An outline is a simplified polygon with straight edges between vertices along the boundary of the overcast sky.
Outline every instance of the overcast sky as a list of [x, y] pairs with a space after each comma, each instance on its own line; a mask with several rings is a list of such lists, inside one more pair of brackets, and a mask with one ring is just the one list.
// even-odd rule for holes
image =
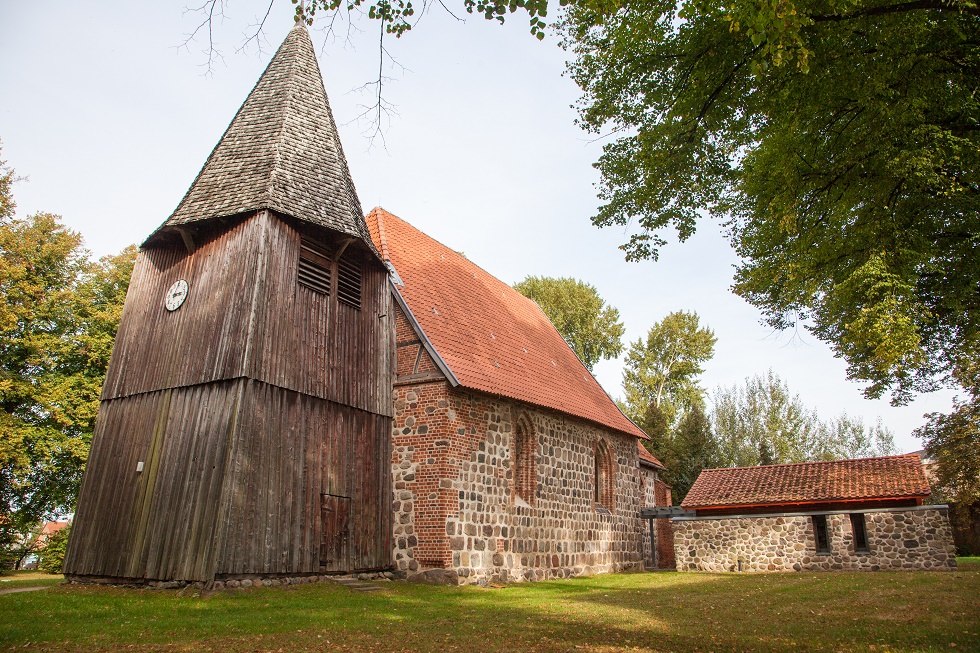
[[[921, 447], [910, 434], [926, 412], [949, 409], [952, 392], [924, 396], [902, 409], [861, 397], [860, 385], [847, 381], [845, 367], [826, 346], [805, 332], [779, 334], [760, 324], [758, 311], [729, 292], [735, 257], [716, 224], [707, 220], [688, 243], [666, 247], [659, 262], [626, 263], [617, 247], [624, 239], [623, 230], [594, 228], [589, 221], [597, 206], [595, 162], [603, 146], [574, 126], [577, 88], [563, 73], [565, 56], [553, 37], [539, 43], [528, 34], [526, 18], [511, 18], [504, 27], [470, 16], [461, 24], [440, 9], [428, 12], [414, 31], [384, 44], [402, 67], [386, 64], [384, 95], [398, 113], [383, 124], [384, 143], [365, 137], [373, 125], [356, 118], [374, 99], [357, 88], [374, 79], [378, 66], [377, 23], [361, 19], [350, 34], [340, 25], [340, 39], [328, 39], [317, 25], [312, 32], [327, 90], [364, 210], [380, 204], [511, 284], [529, 275], [572, 276], [590, 282], [623, 316], [629, 342], [643, 336], [652, 324], [674, 309], [695, 310], [719, 338], [702, 382], [708, 390], [774, 369], [804, 401], [828, 418], [844, 412], [872, 423], [879, 418], [894, 431], [900, 451]], [[43, 3], [0, 3], [0, 135], [4, 157], [25, 180], [14, 186], [19, 216], [42, 210], [56, 213], [83, 235], [93, 254], [104, 255], [141, 241], [171, 213], [292, 24], [289, 0], [277, 0], [267, 22], [264, 47], [239, 51], [249, 27], [264, 10], [264, 0], [226, 0], [226, 18], [215, 22], [215, 38], [222, 56], [206, 75], [205, 36], [184, 49], [178, 46], [202, 19], [181, 2], [114, 0], [86, 3], [59, 0]], [[622, 360], [599, 363], [596, 376], [612, 396], [621, 395]]]

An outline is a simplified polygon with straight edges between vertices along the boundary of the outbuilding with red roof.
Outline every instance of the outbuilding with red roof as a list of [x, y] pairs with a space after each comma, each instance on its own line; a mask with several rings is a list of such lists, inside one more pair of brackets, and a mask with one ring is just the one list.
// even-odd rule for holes
[[672, 520], [678, 570], [742, 571], [924, 569], [954, 569], [955, 558], [946, 506], [923, 505], [931, 492], [918, 454], [870, 458], [703, 470], [680, 506], [690, 513]]

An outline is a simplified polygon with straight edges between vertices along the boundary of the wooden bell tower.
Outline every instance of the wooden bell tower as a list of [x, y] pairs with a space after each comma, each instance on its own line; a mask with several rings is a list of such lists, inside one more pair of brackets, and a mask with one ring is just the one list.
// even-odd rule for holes
[[372, 245], [339, 140], [309, 35], [300, 24], [292, 29], [171, 217], [143, 243], [134, 271], [108, 373], [65, 566], [67, 576], [79, 578], [201, 581], [254, 575], [298, 575], [388, 568], [391, 559], [390, 456], [393, 340], [387, 270]]

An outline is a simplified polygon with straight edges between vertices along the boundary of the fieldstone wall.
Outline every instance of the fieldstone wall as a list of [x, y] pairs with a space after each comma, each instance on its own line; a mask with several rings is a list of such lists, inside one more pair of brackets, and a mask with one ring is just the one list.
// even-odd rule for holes
[[[664, 504], [657, 504], [656, 487], [658, 475], [656, 470], [645, 465], [640, 465], [639, 470], [641, 503], [640, 508], [653, 507]], [[651, 537], [649, 529], [649, 524], [645, 519], [643, 527], [642, 541], [643, 563], [645, 568], [652, 569], [656, 567], [651, 544]]]
[[[394, 563], [397, 571], [411, 575], [432, 567], [455, 570], [460, 583], [549, 579], [640, 568], [643, 524], [638, 515], [641, 500], [636, 442], [632, 437], [512, 401], [451, 388], [445, 381], [396, 386], [393, 456]], [[517, 497], [514, 490], [513, 447], [518, 419], [529, 429], [533, 442], [536, 488], [532, 497]], [[594, 449], [601, 438], [610, 452], [613, 505], [598, 505], [594, 500]]]
[[812, 519], [809, 515], [781, 516], [755, 516], [679, 519], [673, 520], [677, 569], [681, 571], [770, 571], [946, 569], [956, 568], [955, 554], [946, 508], [930, 508], [923, 509], [900, 509], [866, 513], [868, 552], [856, 552], [849, 514], [827, 514], [830, 554], [817, 554]]

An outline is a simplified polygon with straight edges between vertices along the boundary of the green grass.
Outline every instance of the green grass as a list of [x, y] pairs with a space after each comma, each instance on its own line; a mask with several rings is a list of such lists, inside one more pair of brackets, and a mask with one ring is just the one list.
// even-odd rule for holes
[[960, 570], [967, 570], [980, 571], [980, 556], [961, 556], [957, 558], [957, 564]]
[[0, 596], [0, 647], [34, 650], [116, 650], [124, 648], [177, 651], [439, 651], [517, 652], [522, 651], [877, 651], [882, 652], [980, 650], [980, 627], [976, 598], [980, 593], [980, 570], [952, 572], [737, 575], [661, 573], [609, 575], [592, 578], [514, 585], [499, 589], [434, 587], [390, 582], [379, 592], [364, 595], [333, 584], [227, 591], [201, 596], [190, 590], [178, 592], [61, 585], [44, 591]]
[[0, 575], [0, 591], [13, 588], [55, 585], [63, 581], [63, 576], [59, 574], [50, 574], [34, 571], [14, 571]]

